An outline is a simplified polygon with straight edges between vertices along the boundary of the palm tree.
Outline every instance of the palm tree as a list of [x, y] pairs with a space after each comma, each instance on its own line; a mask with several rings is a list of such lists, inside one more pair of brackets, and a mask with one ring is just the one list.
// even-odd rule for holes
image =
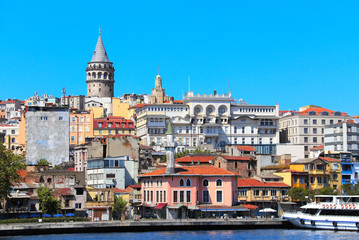
[[116, 219], [119, 219], [121, 215], [121, 219], [122, 221], [125, 220], [125, 212], [127, 209], [128, 202], [120, 197], [115, 197], [114, 202], [113, 213], [115, 217], [116, 215]]

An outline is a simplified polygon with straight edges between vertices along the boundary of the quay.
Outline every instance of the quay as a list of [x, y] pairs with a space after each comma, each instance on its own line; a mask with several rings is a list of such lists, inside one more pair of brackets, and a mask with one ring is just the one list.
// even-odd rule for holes
[[183, 219], [181, 220], [159, 220], [121, 221], [87, 222], [68, 222], [46, 223], [33, 223], [11, 224], [0, 224], [0, 235], [4, 236], [11, 235], [27, 235], [50, 234], [78, 233], [101, 232], [134, 232], [157, 231], [171, 231], [175, 230], [179, 231], [188, 230], [217, 230], [244, 229], [287, 228], [291, 227], [288, 221], [283, 219], [206, 219]]

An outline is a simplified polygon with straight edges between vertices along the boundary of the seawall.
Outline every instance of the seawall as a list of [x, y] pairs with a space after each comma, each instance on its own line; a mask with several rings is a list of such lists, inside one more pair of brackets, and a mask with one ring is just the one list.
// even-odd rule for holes
[[155, 231], [186, 230], [217, 230], [240, 229], [281, 228], [287, 228], [290, 226], [288, 220], [278, 219], [231, 219], [227, 220], [221, 219], [203, 219], [199, 220], [195, 219], [191, 219], [187, 220], [152, 220], [130, 221], [118, 221], [96, 222], [78, 222], [44, 223], [6, 224], [0, 224], [0, 235], [28, 235], [49, 234], [72, 233], [106, 232], [134, 232]]

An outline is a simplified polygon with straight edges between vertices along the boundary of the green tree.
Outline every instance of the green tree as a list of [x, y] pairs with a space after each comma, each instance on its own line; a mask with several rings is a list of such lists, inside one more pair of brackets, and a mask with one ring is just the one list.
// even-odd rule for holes
[[332, 187], [328, 186], [325, 187], [317, 191], [317, 194], [320, 195], [337, 195], [337, 191], [335, 191]]
[[291, 197], [293, 201], [305, 202], [306, 201], [306, 197], [307, 195], [310, 199], [314, 199], [315, 192], [311, 190], [300, 188], [302, 187], [296, 187], [291, 189], [290, 189], [287, 194]]
[[39, 187], [37, 190], [37, 194], [39, 199], [40, 207], [40, 209], [43, 213], [54, 214], [60, 213], [61, 209], [61, 207], [60, 200], [56, 199], [53, 195], [53, 194], [52, 190], [46, 187]]
[[36, 165], [38, 165], [49, 166], [50, 164], [46, 159], [42, 158], [42, 159], [37, 160]]
[[0, 200], [3, 201], [9, 197], [10, 193], [12, 187], [14, 182], [18, 182], [20, 180], [20, 176], [19, 176], [17, 171], [25, 168], [25, 163], [24, 159], [22, 155], [20, 156], [15, 155], [11, 150], [7, 150], [1, 143], [0, 146]]
[[343, 193], [347, 195], [359, 195], [359, 185], [358, 183], [354, 185], [350, 184], [343, 184], [342, 187]]
[[125, 211], [127, 210], [128, 202], [126, 201], [121, 197], [115, 197], [114, 201], [113, 212], [113, 217], [114, 219], [118, 219], [125, 220]]

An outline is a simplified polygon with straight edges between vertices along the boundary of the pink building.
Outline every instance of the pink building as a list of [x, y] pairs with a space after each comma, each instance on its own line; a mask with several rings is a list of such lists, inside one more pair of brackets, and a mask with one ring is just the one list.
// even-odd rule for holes
[[170, 174], [166, 173], [166, 168], [161, 168], [155, 171], [144, 174], [140, 176], [142, 184], [142, 204], [146, 207], [147, 211], [153, 209], [157, 210], [157, 214], [162, 218], [173, 219], [188, 217], [196, 217], [202, 212], [213, 212], [227, 209], [242, 211], [242, 207], [231, 207], [237, 203], [238, 198], [237, 179], [238, 175], [232, 172], [213, 166], [200, 166], [191, 166], [175, 167], [175, 173]]

